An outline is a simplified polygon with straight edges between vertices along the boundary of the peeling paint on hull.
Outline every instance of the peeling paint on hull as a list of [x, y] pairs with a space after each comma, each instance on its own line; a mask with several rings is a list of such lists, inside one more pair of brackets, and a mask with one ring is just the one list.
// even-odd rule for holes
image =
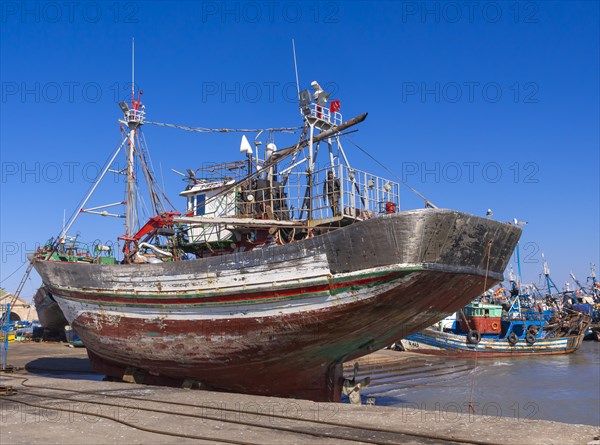
[[[127, 365], [142, 369], [151, 377], [167, 379], [195, 378], [211, 388], [258, 394], [307, 398], [318, 401], [339, 401], [342, 363], [370, 353], [424, 328], [463, 306], [488, 287], [499, 281], [520, 235], [519, 228], [449, 210], [427, 209], [401, 213], [358, 223], [297, 243], [211, 258], [171, 263], [135, 265], [90, 265], [39, 261], [34, 265], [68, 319], [88, 348], [92, 362], [99, 371], [120, 377]], [[486, 282], [487, 248], [489, 240], [493, 242]]]

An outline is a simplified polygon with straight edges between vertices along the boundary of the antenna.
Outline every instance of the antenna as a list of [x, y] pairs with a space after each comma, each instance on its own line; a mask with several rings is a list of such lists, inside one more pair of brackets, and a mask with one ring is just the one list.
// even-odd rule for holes
[[299, 80], [296, 55], [295, 43], [293, 38], [292, 40], [293, 52], [294, 60], [295, 72], [297, 89], [298, 97], [300, 97], [300, 91]]
[[182, 176], [183, 177], [187, 178], [188, 176], [189, 175], [185, 175], [185, 174], [174, 169], [172, 169], [170, 170], [177, 174]]
[[132, 103], [135, 99], [134, 82], [134, 52], [135, 54], [134, 45], [134, 39], [132, 36], [132, 81], [131, 85], [132, 93]]
[[544, 275], [548, 276], [550, 273], [549, 267], [547, 261], [546, 261], [543, 253], [542, 252], [543, 267], [543, 271]]

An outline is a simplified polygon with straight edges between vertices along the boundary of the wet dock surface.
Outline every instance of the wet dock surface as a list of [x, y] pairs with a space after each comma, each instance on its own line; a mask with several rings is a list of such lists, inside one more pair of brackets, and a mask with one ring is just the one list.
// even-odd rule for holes
[[[600, 434], [595, 426], [493, 416], [481, 416], [455, 412], [445, 415], [411, 406], [394, 407], [320, 403], [307, 401], [171, 388], [102, 381], [102, 377], [91, 370], [84, 348], [69, 348], [60, 344], [14, 343], [9, 348], [9, 363], [25, 369], [0, 375], [2, 385], [11, 385], [17, 393], [0, 397], [1, 443], [58, 443], [62, 444], [149, 443], [226, 443], [249, 444], [406, 443], [410, 444], [453, 443], [518, 444], [526, 443], [555, 444], [587, 444]], [[378, 391], [390, 382], [415, 378], [423, 367], [433, 368], [429, 375], [454, 371], [434, 360], [413, 354], [383, 351], [362, 359], [360, 372], [373, 377], [373, 390]]]
[[[369, 376], [373, 379], [370, 386], [362, 392], [363, 397], [374, 398], [377, 406], [392, 406], [406, 409], [415, 408], [436, 412], [440, 415], [448, 417], [455, 413], [466, 413], [471, 401], [477, 414], [518, 419], [545, 420], [600, 426], [600, 342], [586, 341], [577, 352], [571, 354], [530, 356], [526, 357], [480, 357], [476, 360], [472, 358], [442, 358], [433, 356], [383, 351], [377, 352], [375, 364], [365, 363], [360, 369], [358, 378]], [[401, 363], [378, 362], [381, 355], [403, 356]]]

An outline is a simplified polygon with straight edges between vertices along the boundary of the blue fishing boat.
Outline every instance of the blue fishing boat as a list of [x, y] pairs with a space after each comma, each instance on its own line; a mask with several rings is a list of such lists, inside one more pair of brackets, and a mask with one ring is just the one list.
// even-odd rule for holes
[[401, 341], [401, 346], [405, 350], [427, 354], [457, 356], [473, 356], [478, 353], [482, 357], [515, 356], [537, 354], [562, 354], [575, 352], [581, 345], [585, 332], [592, 319], [585, 313], [557, 313], [549, 322], [542, 313], [533, 311], [521, 312], [511, 311], [503, 314], [503, 306], [476, 302], [468, 305], [458, 313], [453, 323], [440, 323], [414, 334]]
[[577, 290], [572, 292], [568, 295], [565, 293], [564, 299], [567, 307], [575, 311], [586, 313], [591, 316], [592, 322], [586, 333], [585, 340], [593, 340], [600, 341], [600, 284], [596, 279], [595, 264], [591, 264], [591, 270], [587, 282], [591, 282], [590, 286], [584, 286], [575, 276], [571, 271], [570, 276], [577, 286]]

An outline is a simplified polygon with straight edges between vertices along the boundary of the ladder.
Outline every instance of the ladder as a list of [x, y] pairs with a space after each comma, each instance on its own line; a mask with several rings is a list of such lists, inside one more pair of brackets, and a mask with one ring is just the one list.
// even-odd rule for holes
[[10, 317], [11, 307], [13, 307], [19, 297], [30, 274], [33, 268], [33, 262], [30, 262], [16, 290], [8, 304], [4, 304], [1, 306], [5, 309], [0, 320], [0, 327], [4, 335], [3, 340], [0, 345], [0, 367], [2, 371], [6, 371], [7, 367], [8, 338], [9, 334]]
[[[24, 274], [21, 279], [20, 283], [19, 283], [15, 292], [12, 297], [8, 303], [13, 308], [15, 304], [20, 295], [31, 272], [33, 268], [33, 262], [30, 262]], [[0, 325], [4, 325], [5, 323], [10, 321], [10, 316], [8, 311], [5, 311], [0, 319]]]

